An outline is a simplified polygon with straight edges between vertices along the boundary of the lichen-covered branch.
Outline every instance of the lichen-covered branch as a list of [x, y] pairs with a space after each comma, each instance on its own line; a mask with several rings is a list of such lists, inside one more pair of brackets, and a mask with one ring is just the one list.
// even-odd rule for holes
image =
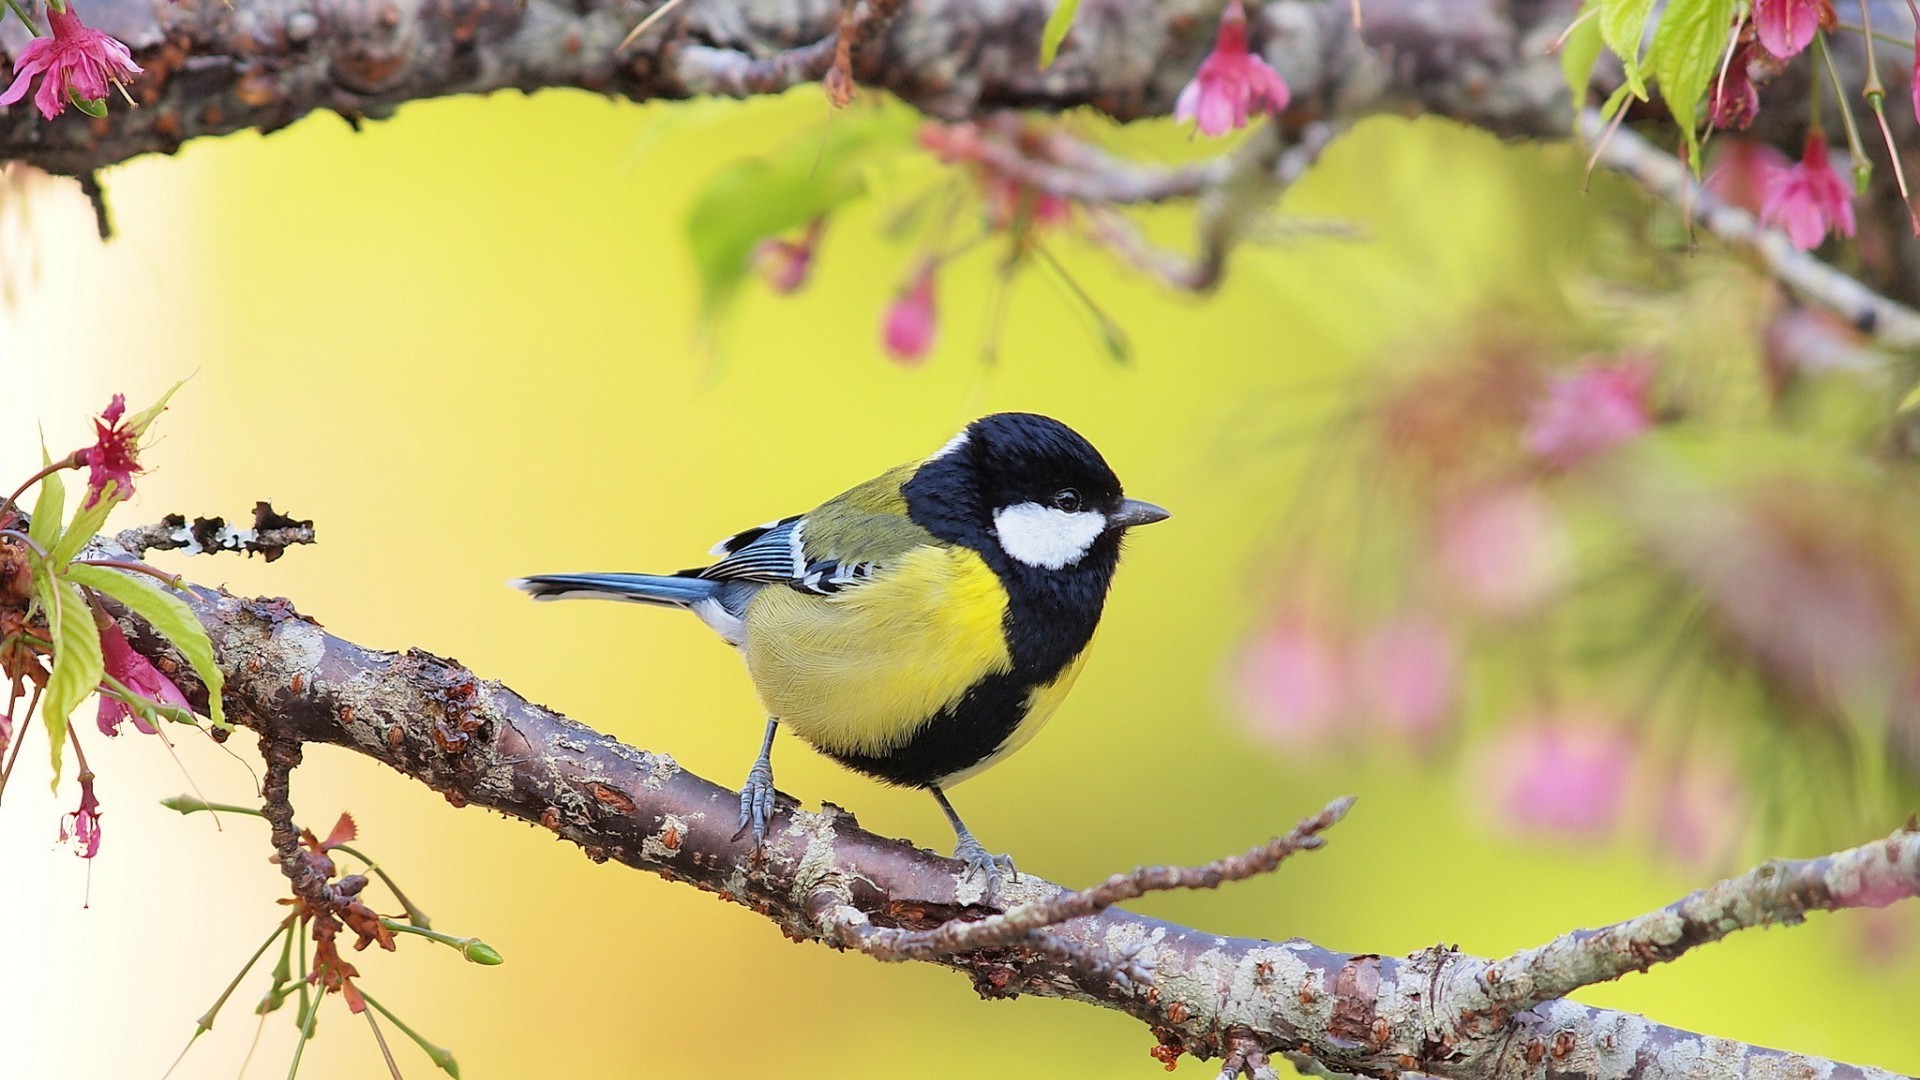
[[[225, 674], [227, 715], [261, 734], [271, 763], [295, 742], [336, 744], [386, 764], [459, 805], [478, 804], [550, 830], [600, 861], [612, 860], [710, 891], [759, 912], [793, 938], [857, 948], [880, 932], [931, 935], [963, 951], [934, 950], [931, 961], [965, 973], [985, 997], [1033, 994], [1074, 999], [1123, 1012], [1147, 1023], [1164, 1056], [1224, 1057], [1244, 1074], [1264, 1075], [1269, 1054], [1302, 1055], [1327, 1072], [1387, 1077], [1413, 1072], [1475, 1080], [1573, 1078], [1668, 1080], [1786, 1075], [1864, 1080], [1895, 1080], [1893, 1074], [1681, 1031], [1634, 1015], [1547, 998], [1563, 988], [1633, 969], [1650, 941], [1669, 955], [1712, 936], [1688, 927], [1756, 924], [1820, 909], [1879, 902], [1920, 891], [1920, 832], [1909, 831], [1823, 860], [1766, 868], [1599, 935], [1575, 934], [1499, 964], [1437, 947], [1405, 958], [1336, 952], [1305, 942], [1224, 937], [1128, 913], [1102, 903], [1159, 878], [1197, 885], [1234, 876], [1232, 860], [1193, 875], [1161, 867], [1077, 894], [1029, 875], [1001, 886], [1009, 911], [1047, 913], [994, 920], [977, 879], [946, 858], [861, 830], [851, 814], [829, 805], [816, 814], [784, 800], [762, 853], [735, 837], [737, 796], [680, 768], [669, 756], [638, 750], [527, 700], [446, 658], [365, 648], [328, 634], [282, 600], [253, 600], [195, 587], [186, 597], [207, 628]], [[124, 616], [121, 626], [142, 653], [171, 664], [190, 695], [204, 695], [158, 636]], [[1242, 857], [1247, 867], [1266, 868], [1325, 826], [1315, 818], [1294, 835]], [[1510, 972], [1533, 979], [1529, 992], [1489, 996]]]
[[197, 517], [189, 521], [181, 514], [169, 514], [158, 523], [122, 530], [114, 539], [137, 558], [153, 550], [181, 550], [189, 554], [229, 552], [261, 555], [266, 562], [274, 562], [290, 546], [315, 543], [315, 532], [312, 520], [296, 520], [277, 511], [266, 501], [255, 505], [253, 525], [249, 528], [234, 527], [220, 517]]

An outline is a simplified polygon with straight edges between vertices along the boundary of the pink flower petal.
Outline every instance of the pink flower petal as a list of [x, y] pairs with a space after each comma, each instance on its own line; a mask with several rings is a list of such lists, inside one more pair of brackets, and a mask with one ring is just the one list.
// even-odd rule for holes
[[1755, 0], [1753, 17], [1761, 45], [1777, 57], [1784, 59], [1797, 55], [1809, 45], [1819, 27], [1819, 0]]

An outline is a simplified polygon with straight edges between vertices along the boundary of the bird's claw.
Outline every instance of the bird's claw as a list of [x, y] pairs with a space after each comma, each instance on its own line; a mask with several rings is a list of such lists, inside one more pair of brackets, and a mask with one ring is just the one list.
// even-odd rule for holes
[[753, 766], [739, 795], [739, 827], [733, 838], [737, 841], [750, 832], [755, 850], [763, 846], [769, 824], [775, 814], [777, 797], [770, 765], [762, 760]]
[[961, 838], [956, 846], [953, 857], [967, 865], [967, 874], [969, 878], [976, 874], [984, 874], [987, 882], [985, 895], [990, 900], [997, 897], [1003, 881], [1003, 872], [1018, 881], [1018, 873], [1011, 856], [1006, 854], [996, 855], [990, 853], [969, 834]]

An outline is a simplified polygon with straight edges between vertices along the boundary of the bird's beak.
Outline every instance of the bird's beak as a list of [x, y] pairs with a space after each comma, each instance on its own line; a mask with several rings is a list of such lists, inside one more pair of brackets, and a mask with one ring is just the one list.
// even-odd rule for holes
[[1147, 525], [1167, 519], [1171, 515], [1168, 511], [1152, 503], [1129, 498], [1124, 500], [1118, 510], [1108, 518], [1110, 527], [1125, 528]]

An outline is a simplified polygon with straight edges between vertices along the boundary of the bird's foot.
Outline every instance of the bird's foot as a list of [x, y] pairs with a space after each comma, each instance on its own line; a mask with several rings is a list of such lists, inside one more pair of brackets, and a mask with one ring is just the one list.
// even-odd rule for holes
[[755, 850], [763, 847], [769, 824], [775, 814], [777, 797], [770, 765], [766, 760], [760, 760], [753, 766], [739, 795], [739, 828], [732, 838], [736, 841], [750, 832]]
[[990, 853], [970, 834], [963, 834], [957, 842], [953, 858], [966, 864], [968, 878], [976, 874], [984, 874], [986, 881], [985, 897], [990, 901], [996, 899], [1004, 879], [1003, 873], [1018, 881], [1018, 873], [1010, 854], [995, 855]]

